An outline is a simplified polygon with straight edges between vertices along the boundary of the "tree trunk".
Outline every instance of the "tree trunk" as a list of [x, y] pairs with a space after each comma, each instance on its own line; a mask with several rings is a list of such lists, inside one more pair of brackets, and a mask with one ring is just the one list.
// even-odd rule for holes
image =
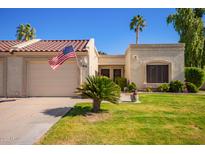
[[138, 44], [139, 34], [139, 28], [137, 26], [136, 31], [136, 46]]
[[93, 102], [93, 112], [97, 113], [98, 111], [99, 113], [100, 109], [101, 101], [97, 99], [94, 99]]

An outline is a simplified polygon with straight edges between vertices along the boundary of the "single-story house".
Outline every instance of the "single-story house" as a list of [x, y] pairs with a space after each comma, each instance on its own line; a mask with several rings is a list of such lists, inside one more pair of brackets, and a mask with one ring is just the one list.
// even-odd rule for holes
[[[94, 43], [94, 39], [84, 40], [45, 40], [36, 39], [28, 41], [4, 40], [0, 41], [0, 96], [5, 97], [21, 97], [44, 96], [71, 96], [75, 95], [74, 92], [79, 85], [83, 83], [88, 75], [102, 75], [107, 76], [113, 79], [117, 77], [125, 77], [131, 82], [137, 83], [136, 84], [140, 90], [149, 86], [156, 87], [162, 83], [167, 83], [173, 80], [179, 80], [184, 81], [184, 44], [143, 44], [137, 45], [133, 44], [129, 45], [124, 55], [99, 55]], [[48, 59], [49, 59], [55, 56], [67, 46], [73, 45], [77, 55], [77, 58], [72, 58], [68, 60], [61, 66], [53, 71], [48, 63]]]

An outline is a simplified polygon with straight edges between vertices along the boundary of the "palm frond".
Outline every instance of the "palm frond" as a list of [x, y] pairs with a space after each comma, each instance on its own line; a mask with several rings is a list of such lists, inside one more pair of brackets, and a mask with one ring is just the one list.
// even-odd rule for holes
[[23, 25], [25, 24], [21, 24], [17, 27], [16, 36], [17, 40], [30, 40], [36, 37], [36, 30], [33, 28], [32, 28], [30, 24], [27, 24]]
[[108, 101], [112, 103], [116, 103], [119, 101], [120, 95], [120, 87], [117, 85], [110, 79], [106, 77], [100, 76], [88, 76], [85, 83], [78, 88], [77, 90], [84, 96], [86, 96], [93, 99], [97, 99], [101, 101], [103, 100]]
[[137, 28], [140, 29], [141, 32], [145, 26], [146, 26], [145, 21], [142, 16], [138, 15], [136, 16], [135, 16], [131, 19], [130, 26], [130, 30], [132, 30], [136, 31]]

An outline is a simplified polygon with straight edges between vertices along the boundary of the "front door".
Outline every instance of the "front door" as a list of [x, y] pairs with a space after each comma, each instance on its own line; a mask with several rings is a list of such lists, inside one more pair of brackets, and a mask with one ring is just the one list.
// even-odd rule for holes
[[121, 69], [114, 69], [113, 72], [113, 77], [114, 81], [117, 77], [121, 77]]

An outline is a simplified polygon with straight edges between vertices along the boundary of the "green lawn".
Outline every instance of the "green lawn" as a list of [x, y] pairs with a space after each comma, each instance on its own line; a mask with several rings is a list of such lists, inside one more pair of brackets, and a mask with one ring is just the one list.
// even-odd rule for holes
[[90, 103], [84, 103], [76, 105], [74, 109], [65, 116], [50, 129], [47, 133], [39, 142], [39, 144], [205, 144], [205, 95], [199, 95], [195, 94], [191, 95], [175, 94], [141, 94], [140, 96], [141, 104], [126, 103], [117, 105], [108, 103], [101, 104], [103, 111], [97, 114], [89, 113], [91, 105]]

